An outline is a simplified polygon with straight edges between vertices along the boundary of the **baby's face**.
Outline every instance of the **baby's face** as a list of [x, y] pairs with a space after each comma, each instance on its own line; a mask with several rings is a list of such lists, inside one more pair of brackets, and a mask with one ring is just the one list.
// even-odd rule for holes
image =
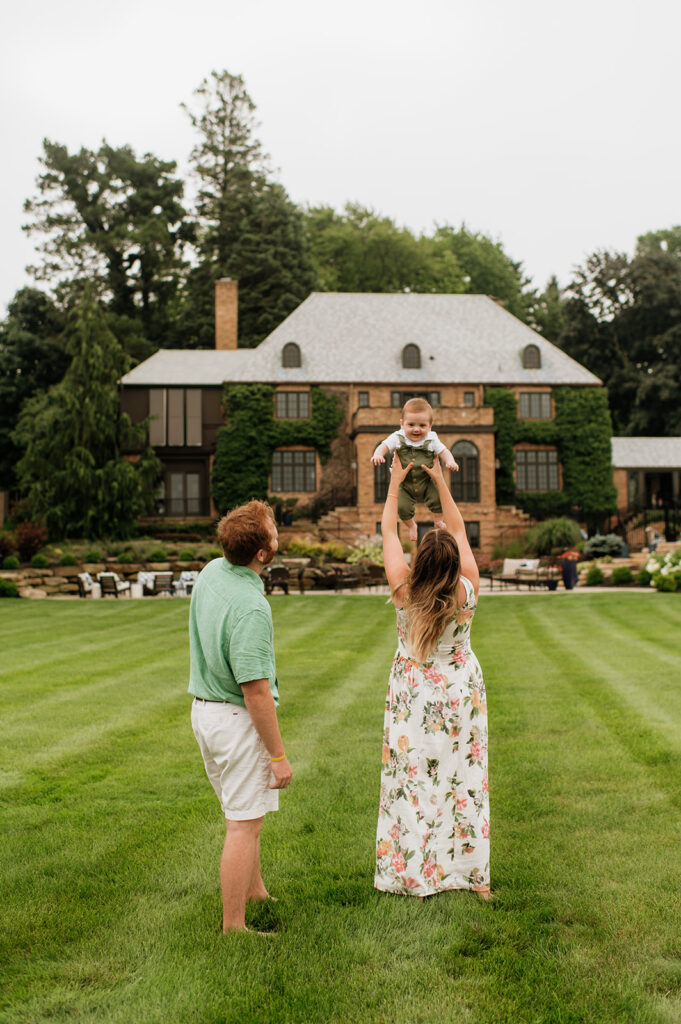
[[407, 414], [405, 418], [401, 421], [401, 425], [408, 440], [414, 442], [419, 442], [423, 440], [431, 429], [432, 425], [432, 421], [426, 412], [416, 412]]

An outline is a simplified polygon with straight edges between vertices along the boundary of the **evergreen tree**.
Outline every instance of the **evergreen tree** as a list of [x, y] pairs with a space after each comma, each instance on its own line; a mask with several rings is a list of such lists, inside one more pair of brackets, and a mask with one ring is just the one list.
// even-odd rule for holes
[[12, 433], [17, 423], [22, 404], [31, 396], [61, 380], [69, 362], [61, 336], [64, 325], [64, 315], [47, 295], [33, 288], [24, 288], [18, 291], [9, 305], [7, 318], [0, 326], [0, 489], [12, 490], [15, 486], [15, 465], [21, 454], [12, 439]]
[[214, 284], [218, 278], [230, 277], [239, 281], [239, 343], [242, 348], [256, 345], [304, 300], [317, 283], [300, 210], [294, 205], [281, 185], [272, 181], [261, 146], [255, 135], [255, 106], [247, 92], [242, 77], [214, 71], [196, 91], [197, 109], [185, 108], [199, 137], [190, 159], [199, 182], [197, 248], [200, 264], [190, 273], [179, 324], [185, 346], [208, 347], [214, 346]]
[[472, 233], [463, 225], [458, 229], [446, 225], [437, 229], [434, 236], [437, 241], [448, 246], [463, 274], [466, 293], [487, 295], [502, 302], [508, 311], [526, 323], [529, 319], [536, 297], [524, 272], [521, 263], [514, 262], [505, 252], [502, 245], [479, 233]]
[[62, 381], [25, 402], [14, 435], [14, 441], [24, 452], [16, 468], [19, 484], [33, 515], [44, 519], [52, 536], [128, 536], [133, 529], [136, 517], [144, 510], [159, 468], [158, 461], [150, 448], [134, 464], [120, 457], [120, 442], [133, 436], [133, 430], [127, 417], [120, 415], [117, 381], [130, 364], [121, 347], [107, 326], [106, 319], [89, 291], [71, 311], [64, 334], [65, 349], [71, 361]]

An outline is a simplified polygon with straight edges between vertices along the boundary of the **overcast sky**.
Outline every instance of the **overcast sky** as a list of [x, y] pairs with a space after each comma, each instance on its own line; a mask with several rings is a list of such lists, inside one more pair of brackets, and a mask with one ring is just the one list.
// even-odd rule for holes
[[356, 200], [419, 232], [443, 223], [466, 225], [500, 240], [541, 289], [553, 272], [566, 284], [573, 266], [598, 247], [632, 251], [639, 233], [681, 223], [679, 102], [681, 6], [674, 0], [562, 0], [420, 0], [346, 0], [341, 4], [316, 0], [119, 0], [115, 5], [82, 0], [24, 0], [3, 10], [1, 44], [3, 172], [0, 194], [0, 308], [29, 280], [23, 268], [34, 259], [32, 244], [21, 231], [23, 199], [34, 194], [43, 137], [73, 148], [96, 148], [102, 140], [177, 161], [184, 174], [194, 134], [180, 105], [213, 69], [242, 75], [257, 107], [261, 140], [282, 183], [296, 202], [340, 206]]

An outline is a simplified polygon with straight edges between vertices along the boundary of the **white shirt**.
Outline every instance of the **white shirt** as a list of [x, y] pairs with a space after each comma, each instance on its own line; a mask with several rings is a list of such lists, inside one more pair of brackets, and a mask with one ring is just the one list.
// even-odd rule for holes
[[401, 440], [411, 447], [418, 448], [425, 447], [436, 455], [439, 455], [442, 451], [446, 450], [446, 446], [439, 440], [437, 433], [433, 431], [429, 431], [425, 437], [420, 442], [413, 442], [407, 438], [403, 428], [401, 428], [393, 433], [383, 442], [387, 447], [389, 451], [393, 451], [399, 448]]

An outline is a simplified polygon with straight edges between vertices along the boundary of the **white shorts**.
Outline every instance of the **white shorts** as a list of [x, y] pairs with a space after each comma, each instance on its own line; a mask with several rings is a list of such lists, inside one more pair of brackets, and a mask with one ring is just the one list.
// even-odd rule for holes
[[259, 736], [245, 707], [230, 703], [206, 702], [195, 699], [192, 704], [191, 718], [193, 730], [200, 748], [208, 777], [220, 801], [225, 818], [232, 820], [249, 820], [261, 817], [269, 811], [278, 811], [279, 790], [268, 788], [273, 778], [269, 753]]

